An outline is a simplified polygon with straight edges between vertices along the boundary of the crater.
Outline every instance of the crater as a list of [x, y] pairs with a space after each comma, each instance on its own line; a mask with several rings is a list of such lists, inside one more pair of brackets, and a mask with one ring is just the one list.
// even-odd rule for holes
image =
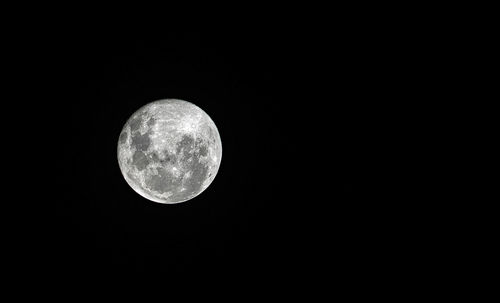
[[154, 162], [159, 162], [160, 160], [160, 159], [156, 151], [152, 152], [149, 155], [149, 156], [152, 160]]
[[163, 152], [164, 156], [163, 159], [159, 159], [159, 162], [163, 165], [170, 164], [174, 164], [178, 161], [177, 160], [175, 155], [170, 153], [166, 150], [164, 151]]
[[147, 124], [148, 128], [150, 128], [154, 126], [156, 121], [155, 120], [152, 116], [148, 121]]

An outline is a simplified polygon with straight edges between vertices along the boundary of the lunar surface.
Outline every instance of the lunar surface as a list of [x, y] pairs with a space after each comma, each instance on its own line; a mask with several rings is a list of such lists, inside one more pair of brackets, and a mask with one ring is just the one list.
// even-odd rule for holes
[[147, 104], [134, 113], [125, 124], [120, 134], [117, 151], [119, 166], [126, 181], [137, 193], [151, 201], [168, 204], [184, 202], [197, 196], [211, 184], [217, 173], [221, 162], [222, 152], [222, 146], [220, 136], [215, 124], [205, 112], [195, 105], [186, 101], [174, 99], [164, 99]]

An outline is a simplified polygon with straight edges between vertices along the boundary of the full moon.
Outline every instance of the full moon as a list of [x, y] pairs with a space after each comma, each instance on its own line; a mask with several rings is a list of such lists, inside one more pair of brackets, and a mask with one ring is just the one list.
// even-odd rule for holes
[[119, 166], [122, 174], [133, 190], [145, 198], [158, 203], [170, 204], [188, 201], [203, 192], [213, 181], [218, 171], [221, 162], [222, 152], [221, 140], [217, 127], [210, 117], [200, 108], [189, 102], [176, 99], [165, 99], [148, 103], [136, 111], [125, 124], [119, 136], [117, 152]]

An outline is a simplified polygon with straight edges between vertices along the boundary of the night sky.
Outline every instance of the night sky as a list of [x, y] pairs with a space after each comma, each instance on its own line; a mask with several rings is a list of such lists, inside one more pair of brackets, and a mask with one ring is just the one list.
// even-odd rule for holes
[[[53, 67], [62, 101], [54, 97], [51, 122], [58, 126], [56, 170], [58, 177], [51, 183], [55, 191], [45, 223], [47, 230], [41, 239], [42, 265], [63, 276], [113, 277], [130, 275], [187, 277], [192, 276], [210, 277], [214, 272], [231, 277], [244, 277], [257, 274], [269, 277], [276, 275], [292, 277], [299, 272], [340, 271], [349, 276], [375, 263], [367, 262], [366, 250], [375, 251], [380, 240], [372, 228], [378, 224], [371, 214], [382, 211], [375, 204], [367, 184], [377, 177], [369, 167], [376, 162], [379, 118], [383, 61], [379, 55], [380, 41], [366, 29], [358, 31], [352, 25], [334, 30], [322, 27], [227, 28], [223, 30], [165, 30], [159, 34], [115, 31], [89, 32], [84, 28], [53, 39], [56, 47], [47, 49], [47, 67]], [[173, 205], [163, 205], [146, 200], [132, 190], [121, 175], [116, 156], [117, 139], [122, 128], [131, 114], [146, 103], [165, 98], [177, 98], [192, 102], [208, 113], [218, 127], [223, 145], [222, 162], [215, 180], [202, 194], [187, 202]]]

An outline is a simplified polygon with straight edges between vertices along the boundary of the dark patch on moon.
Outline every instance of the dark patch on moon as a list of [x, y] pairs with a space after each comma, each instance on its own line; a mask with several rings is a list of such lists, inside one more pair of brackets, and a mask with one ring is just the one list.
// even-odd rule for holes
[[191, 165], [188, 170], [191, 171], [191, 175], [189, 179], [184, 179], [182, 183], [185, 189], [184, 191], [180, 191], [181, 187], [178, 187], [176, 192], [170, 198], [177, 201], [181, 200], [185, 200], [191, 197], [196, 195], [200, 192], [201, 188], [206, 176], [208, 168], [203, 164], [196, 161], [196, 165]]
[[[143, 121], [145, 121], [146, 117], [146, 114], [143, 110], [141, 113], [137, 114], [137, 116], [129, 121], [129, 124], [132, 132], [139, 130], [140, 127]], [[150, 127], [151, 127], [155, 124], [156, 120], [152, 117], [150, 117], [147, 122], [147, 126]]]
[[[193, 136], [184, 135], [176, 148], [177, 155], [170, 154], [164, 150], [165, 159], [161, 159], [154, 151], [150, 156], [155, 162], [160, 162], [161, 165], [174, 164], [180, 158], [183, 165], [184, 174], [178, 177], [176, 177], [170, 172], [163, 167], [157, 168], [158, 174], [154, 175], [148, 176], [146, 182], [146, 186], [150, 189], [160, 193], [172, 192], [172, 196], [168, 198], [176, 201], [185, 200], [197, 194], [201, 191], [202, 186], [207, 177], [209, 168], [206, 164], [200, 162], [200, 156], [206, 156], [209, 150], [202, 140], [196, 140], [196, 146]], [[188, 171], [191, 174], [189, 178], [183, 178]], [[193, 146], [200, 148], [196, 151], [193, 151]], [[191, 162], [186, 160], [191, 158]], [[184, 191], [180, 190], [184, 187]]]
[[216, 138], [215, 131], [211, 128], [213, 127], [208, 127], [208, 137], [209, 141], [213, 144], [216, 144]]
[[142, 115], [138, 115], [137, 117], [130, 120], [129, 123], [129, 127], [130, 125], [131, 132], [133, 132], [139, 129], [140, 126], [142, 121]]
[[190, 168], [191, 173], [191, 177], [187, 180], [187, 188], [188, 188], [193, 192], [199, 192], [200, 189], [203, 183], [206, 179], [207, 174], [208, 172], [208, 168], [205, 164], [201, 163], [200, 163], [198, 158], [196, 158], [196, 160]]
[[184, 196], [186, 197], [192, 194], [199, 193], [202, 185], [206, 178], [208, 171], [208, 167], [204, 163], [200, 163], [200, 155], [206, 155], [208, 151], [205, 145], [200, 146], [199, 152], [191, 152], [192, 147], [194, 143], [194, 139], [189, 136], [183, 136], [183, 138], [177, 147], [178, 154], [182, 148], [182, 158], [187, 159], [191, 158], [193, 161], [186, 161], [184, 168], [186, 172], [188, 171], [192, 172], [190, 178], [184, 180], [183, 186], [187, 189], [183, 192], [179, 192], [178, 195]]
[[177, 160], [177, 159], [176, 155], [170, 153], [166, 150], [165, 150], [161, 153], [163, 153], [163, 158], [159, 158], [158, 163], [159, 161], [162, 165], [171, 164], [176, 164]]
[[183, 191], [177, 190], [171, 197], [170, 195], [170, 199], [172, 199], [176, 201], [179, 201], [186, 200], [190, 197], [194, 195], [195, 193], [190, 191], [187, 189]]
[[151, 142], [151, 140], [149, 137], [149, 130], [148, 132], [143, 135], [141, 135], [138, 131], [132, 138], [132, 146], [136, 148], [139, 151], [146, 151], [148, 148]]
[[149, 128], [153, 127], [156, 121], [152, 116], [148, 121], [147, 123], [148, 127]]
[[122, 132], [119, 137], [119, 142], [120, 144], [124, 144], [125, 143], [127, 138], [127, 134], [126, 132]]
[[149, 155], [150, 159], [151, 157], [152, 162], [159, 162], [160, 160], [160, 159], [156, 151], [152, 152]]
[[190, 136], [184, 135], [181, 140], [181, 141], [177, 143], [176, 152], [178, 155], [183, 149], [183, 153], [186, 154], [192, 149], [194, 143], [194, 139]]
[[202, 142], [197, 146], [199, 146], [198, 149], [198, 154], [202, 156], [207, 156], [208, 154], [208, 149], [206, 145]]
[[149, 163], [148, 159], [143, 152], [139, 151], [136, 151], [133, 156], [133, 165], [140, 171], [144, 170], [146, 168]]
[[157, 169], [158, 174], [153, 175], [149, 176], [146, 182], [146, 186], [152, 190], [156, 191], [162, 194], [171, 191], [178, 189], [181, 184], [181, 180], [178, 178], [176, 178], [164, 168], [161, 167]]

